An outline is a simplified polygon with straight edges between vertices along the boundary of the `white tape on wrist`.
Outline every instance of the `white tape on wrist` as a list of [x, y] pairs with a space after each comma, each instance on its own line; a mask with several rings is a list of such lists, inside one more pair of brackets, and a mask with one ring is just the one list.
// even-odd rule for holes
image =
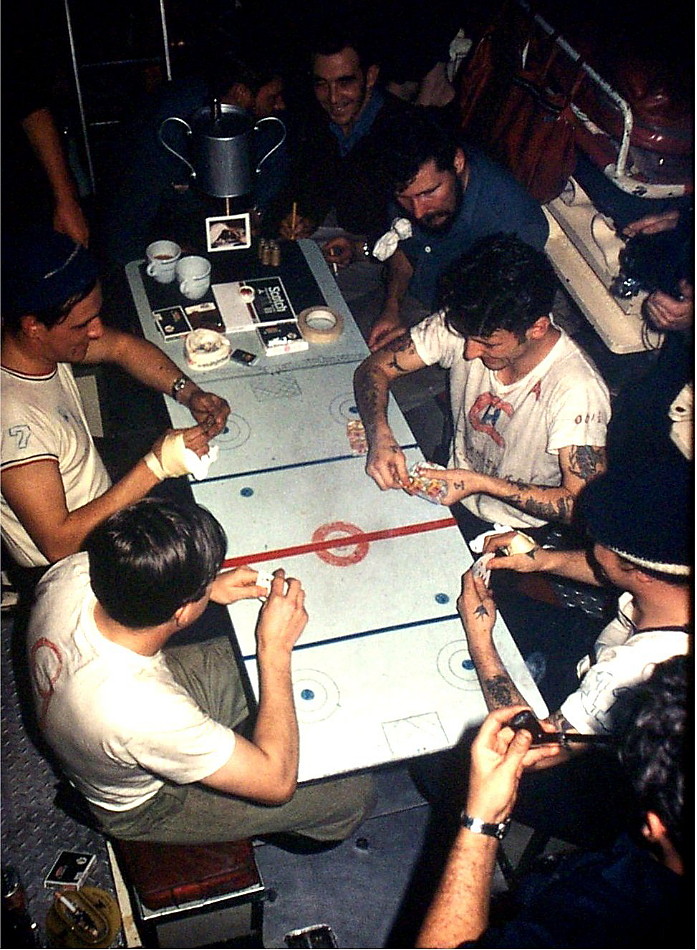
[[191, 474], [198, 480], [206, 477], [210, 464], [218, 458], [219, 450], [218, 446], [211, 446], [207, 455], [200, 457], [192, 450], [185, 446], [183, 432], [171, 432], [164, 438], [161, 449], [161, 464], [152, 450], [145, 458], [146, 464], [160, 480], [171, 477], [176, 477], [187, 474]]
[[159, 481], [163, 481], [167, 476], [154, 452], [151, 450], [144, 456], [143, 460], [147, 466]]

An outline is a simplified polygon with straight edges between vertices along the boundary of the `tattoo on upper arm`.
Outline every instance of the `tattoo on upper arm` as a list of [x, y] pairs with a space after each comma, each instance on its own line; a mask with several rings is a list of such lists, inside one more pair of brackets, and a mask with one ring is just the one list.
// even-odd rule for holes
[[412, 354], [415, 352], [411, 335], [407, 332], [398, 337], [387, 345], [385, 349], [393, 354], [388, 364], [390, 368], [395, 370], [400, 373], [407, 373], [411, 371], [400, 365], [397, 355], [399, 353], [405, 353]]
[[571, 446], [569, 452], [569, 472], [584, 481], [590, 480], [605, 470], [606, 466], [606, 453], [604, 447], [584, 446]]

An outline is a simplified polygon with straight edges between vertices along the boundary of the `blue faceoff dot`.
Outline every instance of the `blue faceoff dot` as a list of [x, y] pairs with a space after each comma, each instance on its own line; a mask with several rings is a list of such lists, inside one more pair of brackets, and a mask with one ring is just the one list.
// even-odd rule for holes
[[450, 599], [449, 595], [442, 593], [438, 593], [434, 596], [437, 603], [442, 604], [448, 603]]
[[308, 701], [313, 699], [315, 695], [313, 689], [306, 688], [301, 691], [301, 698]]
[[250, 497], [254, 494], [254, 490], [253, 489], [249, 487], [245, 487], [240, 490], [240, 495], [244, 497]]

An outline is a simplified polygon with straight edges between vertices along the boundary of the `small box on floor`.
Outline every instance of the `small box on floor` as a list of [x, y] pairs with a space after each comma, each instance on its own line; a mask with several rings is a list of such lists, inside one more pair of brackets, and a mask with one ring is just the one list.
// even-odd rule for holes
[[76, 889], [82, 886], [96, 861], [96, 855], [92, 853], [62, 850], [57, 856], [52, 866], [44, 880], [44, 886], [50, 888]]

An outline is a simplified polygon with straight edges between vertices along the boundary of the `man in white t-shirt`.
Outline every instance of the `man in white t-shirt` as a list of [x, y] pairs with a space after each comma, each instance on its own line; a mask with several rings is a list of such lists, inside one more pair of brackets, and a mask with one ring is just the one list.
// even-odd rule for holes
[[[649, 469], [609, 471], [586, 486], [579, 500], [579, 513], [590, 542], [588, 550], [562, 551], [537, 546], [527, 553], [493, 558], [488, 565], [491, 571], [547, 572], [591, 584], [609, 584], [621, 591], [617, 615], [599, 634], [591, 654], [578, 662], [579, 685], [546, 720], [555, 729], [601, 734], [613, 731], [613, 711], [624, 691], [648, 677], [655, 664], [690, 651], [691, 597], [691, 525], [687, 513], [692, 495], [691, 480], [684, 469], [659, 461]], [[492, 635], [497, 609], [489, 588], [470, 571], [465, 574], [458, 608], [466, 631], [469, 650], [479, 676], [488, 709], [525, 702], [499, 658]], [[486, 551], [495, 551], [510, 542], [510, 532], [486, 539]]]
[[[247, 567], [219, 572], [226, 549], [226, 536], [214, 517], [196, 504], [145, 498], [113, 514], [88, 535], [83, 550], [50, 568], [39, 583], [27, 638], [30, 669], [38, 726], [70, 781], [85, 799], [104, 832], [123, 839], [202, 843], [279, 833], [299, 834], [299, 849], [342, 841], [366, 816], [372, 804], [372, 779], [359, 776], [296, 789], [299, 743], [290, 672], [291, 652], [307, 621], [302, 585], [277, 569], [269, 591], [257, 585], [257, 572]], [[170, 639], [201, 617], [210, 601], [222, 604], [266, 595], [256, 631], [260, 689], [258, 710], [252, 720], [229, 637], [172, 647]]]
[[403, 377], [435, 362], [448, 369], [454, 437], [447, 471], [425, 469], [424, 475], [445, 480], [448, 490], [440, 503], [450, 506], [460, 502], [474, 517], [468, 530], [460, 524], [468, 540], [495, 522], [521, 528], [536, 528], [551, 522], [570, 523], [576, 498], [585, 484], [605, 469], [605, 438], [610, 409], [607, 387], [589, 359], [550, 317], [557, 281], [548, 257], [513, 235], [496, 234], [478, 241], [470, 251], [452, 264], [440, 282], [440, 309], [365, 360], [355, 373], [355, 395], [369, 444], [366, 470], [382, 490], [395, 489], [412, 490], [405, 457], [388, 424], [387, 409], [390, 386]]
[[201, 457], [208, 452], [209, 440], [222, 431], [230, 408], [225, 400], [190, 381], [162, 350], [140, 337], [105, 326], [100, 317], [102, 299], [95, 261], [85, 248], [51, 229], [36, 229], [20, 236], [3, 235], [2, 365], [0, 369], [2, 392], [0, 443], [2, 454], [0, 509], [2, 516], [2, 538], [14, 562], [28, 574], [38, 573], [51, 563], [79, 550], [84, 537], [96, 524], [121, 507], [144, 496], [166, 477], [184, 474], [189, 469], [167, 461], [162, 449], [166, 439], [169, 447], [177, 437], [173, 431], [157, 439], [150, 452], [113, 485], [93, 442], [72, 370], [73, 364], [112, 363], [140, 382], [187, 405], [197, 425], [180, 431], [185, 446]]

